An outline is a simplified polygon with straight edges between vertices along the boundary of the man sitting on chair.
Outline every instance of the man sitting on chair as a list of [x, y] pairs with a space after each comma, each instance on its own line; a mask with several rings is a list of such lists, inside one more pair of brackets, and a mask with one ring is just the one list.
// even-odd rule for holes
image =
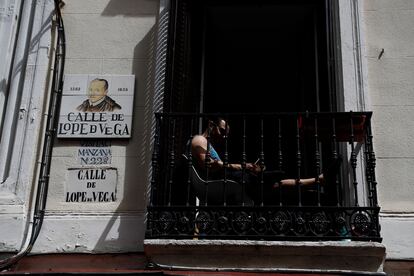
[[[207, 154], [208, 151], [210, 159], [208, 163], [209, 170], [208, 175], [209, 179], [222, 179], [224, 175], [224, 164], [214, 147], [222, 145], [225, 140], [224, 136], [228, 136], [230, 128], [227, 122], [220, 117], [208, 120], [208, 125], [202, 134], [194, 136], [191, 142], [191, 152], [198, 170], [205, 174], [205, 170]], [[242, 165], [238, 163], [227, 164], [226, 177], [239, 183], [240, 183], [244, 180], [246, 184], [246, 191], [257, 195], [251, 195], [253, 199], [258, 197], [257, 192], [258, 194], [259, 173], [261, 172], [261, 168], [258, 164], [246, 163], [245, 168], [245, 173], [242, 172]], [[298, 183], [296, 179], [288, 178], [284, 178], [283, 171], [275, 174], [276, 179], [264, 179], [265, 183], [265, 196], [271, 196], [267, 193], [272, 193], [272, 190], [280, 185], [287, 186], [294, 186]], [[308, 185], [315, 184], [315, 178], [300, 179], [301, 185]], [[322, 174], [319, 179], [322, 183], [323, 179], [323, 175]]]

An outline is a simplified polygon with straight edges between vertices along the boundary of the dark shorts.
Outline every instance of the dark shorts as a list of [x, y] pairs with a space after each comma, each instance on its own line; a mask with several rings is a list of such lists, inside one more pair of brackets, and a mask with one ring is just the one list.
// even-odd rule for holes
[[227, 178], [236, 181], [242, 186], [244, 182], [246, 193], [256, 202], [256, 204], [262, 201], [268, 202], [272, 202], [276, 195], [275, 193], [276, 191], [273, 187], [275, 183], [277, 183], [286, 177], [284, 171], [275, 170], [273, 171], [265, 171], [256, 175], [250, 172], [245, 172], [243, 175], [242, 171], [227, 171]]

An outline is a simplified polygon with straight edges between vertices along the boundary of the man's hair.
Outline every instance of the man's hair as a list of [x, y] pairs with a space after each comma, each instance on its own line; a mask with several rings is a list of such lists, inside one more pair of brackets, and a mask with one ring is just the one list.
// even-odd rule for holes
[[225, 119], [219, 116], [215, 116], [207, 118], [207, 121], [210, 122], [210, 121], [214, 123], [215, 125], [219, 125], [222, 120], [226, 121]]
[[91, 83], [95, 81], [102, 81], [104, 82], [104, 86], [105, 90], [108, 90], [109, 84], [108, 86], [108, 81], [105, 79], [96, 78], [92, 80]]
[[223, 117], [217, 116], [211, 116], [207, 118], [206, 119], [205, 124], [204, 127], [205, 130], [208, 126], [209, 128], [210, 122], [217, 126], [219, 126], [220, 123], [223, 119], [226, 123], [227, 122]]

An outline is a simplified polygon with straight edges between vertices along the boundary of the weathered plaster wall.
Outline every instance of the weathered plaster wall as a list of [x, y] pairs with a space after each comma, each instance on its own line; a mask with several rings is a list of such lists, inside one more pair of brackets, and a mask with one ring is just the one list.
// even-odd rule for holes
[[361, 7], [362, 28], [364, 28], [365, 54], [368, 76], [368, 90], [373, 111], [374, 143], [377, 160], [378, 197], [383, 212], [381, 217], [382, 233], [387, 250], [387, 259], [414, 259], [414, 239], [412, 235], [414, 231], [414, 126], [414, 27], [414, 0], [362, 0]]
[[[1, 41], [3, 53], [0, 90], [7, 102], [4, 107], [5, 113], [3, 129], [0, 146], [0, 252], [11, 252], [20, 250], [25, 243], [28, 231], [28, 227], [31, 217], [28, 211], [31, 207], [32, 187], [36, 186], [38, 167], [40, 156], [40, 145], [43, 134], [46, 115], [44, 109], [49, 91], [50, 58], [53, 53], [51, 47], [51, 19], [53, 12], [53, 0], [39, 0], [37, 1], [3, 1], [0, 5], [0, 17]], [[3, 112], [3, 105], [0, 108]]]
[[152, 109], [152, 64], [156, 16], [158, 12], [158, 0], [68, 0], [62, 9], [67, 41], [67, 50], [65, 74], [135, 74], [135, 84], [133, 130], [131, 139], [111, 140], [112, 162], [111, 166], [118, 169], [117, 198], [116, 202], [79, 203], [65, 202], [65, 185], [71, 185], [66, 174], [68, 168], [80, 168], [77, 153], [84, 139], [57, 139], [54, 146], [46, 216], [43, 228], [33, 252], [107, 252], [138, 251], [142, 249], [145, 226], [144, 221], [150, 160], [150, 136]]

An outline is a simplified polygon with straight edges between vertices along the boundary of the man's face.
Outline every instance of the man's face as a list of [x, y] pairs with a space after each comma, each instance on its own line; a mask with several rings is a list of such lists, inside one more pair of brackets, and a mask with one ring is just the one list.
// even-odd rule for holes
[[88, 95], [89, 100], [93, 103], [98, 101], [100, 100], [107, 95], [107, 91], [105, 88], [105, 82], [103, 81], [92, 81], [89, 88]]
[[229, 125], [223, 120], [221, 120], [218, 124], [214, 124], [210, 135], [214, 140], [218, 142], [223, 141], [224, 137], [224, 136], [228, 135], [229, 131]]

